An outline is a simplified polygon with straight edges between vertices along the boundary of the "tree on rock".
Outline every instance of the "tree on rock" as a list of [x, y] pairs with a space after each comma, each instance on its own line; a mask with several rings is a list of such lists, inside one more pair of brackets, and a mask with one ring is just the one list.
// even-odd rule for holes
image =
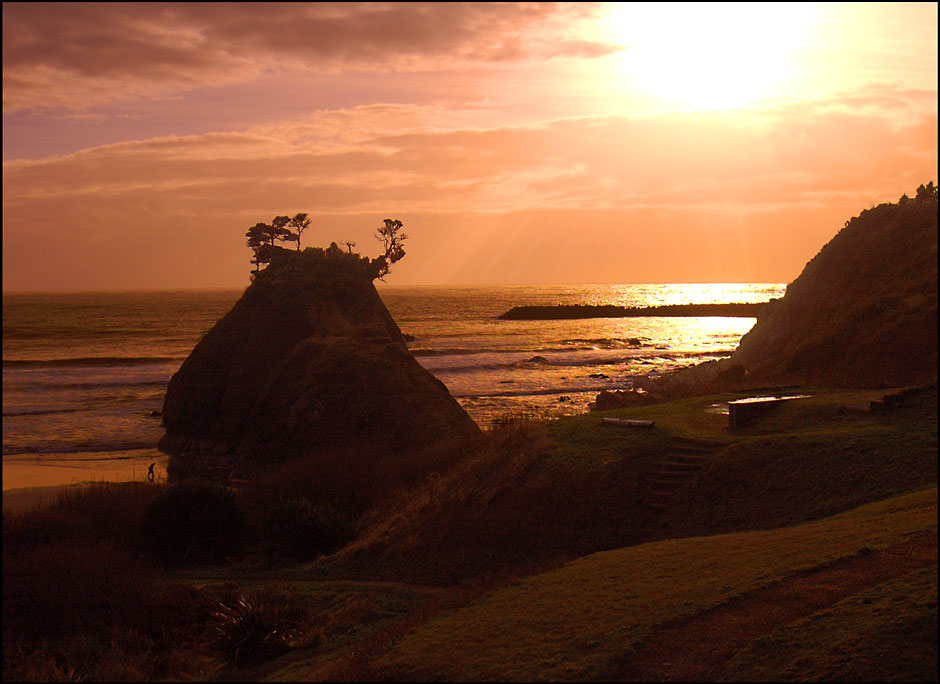
[[273, 243], [272, 232], [272, 227], [262, 221], [254, 225], [246, 232], [247, 246], [253, 250], [254, 256], [251, 262], [255, 267], [254, 273], [259, 273], [261, 264], [265, 264], [270, 262], [270, 247]]
[[285, 216], [276, 216], [272, 221], [272, 245], [274, 240], [289, 242], [293, 241], [299, 243], [300, 239], [299, 235], [291, 231], [288, 226], [291, 225], [292, 218]]
[[915, 201], [921, 203], [932, 202], [936, 202], [938, 198], [938, 187], [931, 181], [926, 185], [922, 184], [918, 187], [916, 192]]
[[[310, 220], [306, 218], [307, 214], [297, 214], [293, 218], [286, 216], [275, 216], [271, 223], [258, 222], [246, 232], [247, 244], [254, 252], [254, 258], [250, 261], [255, 267], [255, 273], [259, 272], [261, 264], [269, 264], [279, 248], [275, 245], [275, 241], [290, 242], [296, 242], [299, 250], [300, 238], [300, 233], [309, 226]], [[291, 231], [291, 227], [297, 228], [298, 232]]]
[[300, 242], [302, 234], [311, 224], [311, 219], [308, 218], [308, 214], [303, 212], [297, 214], [290, 219], [289, 226], [294, 229], [296, 237], [297, 246], [297, 250], [300, 251]]
[[[252, 280], [260, 271], [262, 266], [289, 257], [290, 252], [277, 245], [277, 241], [286, 242], [296, 242], [298, 253], [300, 249], [301, 234], [312, 224], [307, 213], [299, 213], [291, 217], [284, 215], [275, 216], [270, 223], [258, 222], [246, 232], [247, 244], [253, 251], [254, 255], [251, 262], [255, 267], [252, 273]], [[313, 250], [329, 258], [346, 257], [354, 257], [364, 270], [372, 279], [381, 278], [388, 273], [391, 265], [405, 256], [403, 242], [408, 236], [402, 232], [403, 223], [396, 219], [385, 219], [375, 236], [383, 243], [384, 252], [377, 257], [372, 259], [353, 253], [352, 249], [356, 243], [348, 240], [344, 242], [348, 250], [344, 253], [334, 241], [327, 249]]]
[[391, 265], [401, 259], [405, 254], [403, 243], [408, 236], [404, 233], [400, 232], [403, 225], [400, 220], [390, 219], [384, 219], [383, 226], [378, 229], [376, 236], [385, 245], [385, 252], [371, 262], [376, 271], [374, 277], [381, 279], [388, 273]]

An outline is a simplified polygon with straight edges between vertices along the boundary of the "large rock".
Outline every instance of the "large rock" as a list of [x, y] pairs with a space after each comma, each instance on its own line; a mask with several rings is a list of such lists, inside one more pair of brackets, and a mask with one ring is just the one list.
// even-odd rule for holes
[[339, 250], [306, 249], [302, 252], [281, 251], [273, 263], [258, 275], [235, 306], [201, 340], [169, 383], [162, 412], [166, 433], [158, 446], [170, 455], [170, 476], [229, 474], [247, 475], [285, 460], [335, 453], [351, 459], [362, 453], [371, 458], [412, 460], [426, 470], [441, 466], [478, 437], [480, 429], [451, 396], [443, 384], [418, 364], [408, 350], [401, 333], [374, 288], [368, 260]]
[[770, 303], [758, 315], [754, 328], [744, 336], [730, 361], [747, 369], [752, 382], [786, 382], [845, 387], [877, 387], [910, 385], [933, 382], [937, 376], [937, 246], [938, 224], [936, 201], [881, 205], [865, 211], [850, 221], [806, 266], [800, 276], [788, 286], [785, 297]]

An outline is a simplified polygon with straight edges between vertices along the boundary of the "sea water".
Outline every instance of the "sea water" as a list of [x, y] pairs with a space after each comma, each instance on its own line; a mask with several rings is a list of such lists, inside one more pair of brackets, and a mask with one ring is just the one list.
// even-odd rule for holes
[[[160, 292], [3, 294], [3, 489], [94, 480], [144, 479], [149, 464], [156, 462], [158, 478], [164, 471], [167, 458], [155, 449], [163, 431], [159, 414], [167, 382], [202, 336], [238, 299], [242, 290]], [[630, 389], [636, 377], [657, 375], [695, 363], [728, 356], [756, 320], [752, 318], [658, 317], [540, 321], [503, 321], [498, 316], [514, 306], [572, 304], [639, 306], [766, 301], [784, 295], [784, 284], [621, 285], [422, 287], [379, 286], [380, 295], [403, 332], [413, 338], [408, 345], [417, 360], [446, 385], [453, 396], [482, 427], [507, 414], [527, 414], [547, 418], [584, 412], [600, 390]]]

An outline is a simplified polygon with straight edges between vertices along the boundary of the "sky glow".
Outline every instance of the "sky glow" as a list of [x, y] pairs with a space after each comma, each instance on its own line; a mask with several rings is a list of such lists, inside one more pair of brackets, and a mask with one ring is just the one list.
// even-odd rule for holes
[[385, 217], [404, 221], [408, 253], [387, 278], [389, 284], [656, 282], [789, 282], [850, 217], [873, 204], [894, 200], [937, 176], [937, 3], [598, 4], [306, 3], [63, 4], [14, 2], [3, 5], [3, 291], [244, 287], [251, 267], [243, 233], [255, 222], [306, 210], [314, 220], [303, 246], [355, 240], [364, 254], [379, 253], [373, 233]]

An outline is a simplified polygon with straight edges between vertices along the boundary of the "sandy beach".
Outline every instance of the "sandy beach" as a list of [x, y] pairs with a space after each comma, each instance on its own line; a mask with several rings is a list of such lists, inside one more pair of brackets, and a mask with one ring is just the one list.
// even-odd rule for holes
[[41, 463], [3, 463], [3, 512], [20, 512], [52, 504], [58, 499], [59, 495], [76, 487], [81, 487], [100, 482], [146, 481], [149, 463], [155, 463], [155, 481], [166, 481], [168, 456], [155, 450], [147, 450], [147, 453], [129, 458], [101, 460], [71, 461], [48, 461]]

